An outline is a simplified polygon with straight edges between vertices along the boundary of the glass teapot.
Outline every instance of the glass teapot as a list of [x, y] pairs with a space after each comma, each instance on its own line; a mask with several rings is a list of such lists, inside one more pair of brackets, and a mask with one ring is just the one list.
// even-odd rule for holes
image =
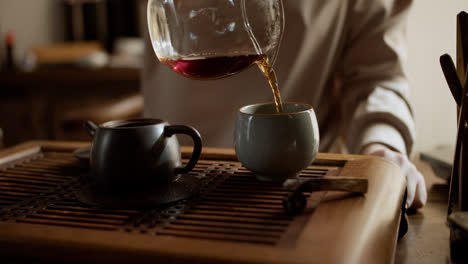
[[269, 64], [273, 65], [278, 53], [284, 27], [284, 12], [281, 0], [149, 0], [147, 10], [148, 28], [153, 48], [160, 62], [168, 66], [174, 71], [186, 77], [194, 79], [216, 79], [233, 75], [262, 60], [267, 60]]

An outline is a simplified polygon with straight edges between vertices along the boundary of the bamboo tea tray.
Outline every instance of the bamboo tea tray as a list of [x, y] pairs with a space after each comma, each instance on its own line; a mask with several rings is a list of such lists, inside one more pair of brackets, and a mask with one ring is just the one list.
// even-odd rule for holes
[[[308, 194], [308, 206], [303, 214], [295, 216], [286, 215], [281, 202], [289, 191], [275, 184], [258, 182], [253, 174], [237, 162], [233, 151], [224, 149], [205, 149], [196, 167], [191, 173], [203, 181], [203, 187], [199, 195], [170, 206], [143, 211], [133, 210], [106, 210], [87, 207], [76, 200], [74, 193], [79, 188], [78, 179], [89, 171], [81, 166], [73, 151], [90, 143], [43, 141], [32, 141], [0, 151], [0, 254], [3, 260], [41, 263], [62, 262], [73, 263], [301, 263], [392, 263], [396, 246], [405, 186], [405, 179], [396, 166], [384, 159], [355, 155], [319, 154], [315, 162], [301, 173], [300, 178], [339, 176], [364, 177], [368, 179], [368, 192], [364, 195], [352, 195], [340, 192], [316, 192]], [[183, 148], [183, 153], [190, 153], [189, 149]]]

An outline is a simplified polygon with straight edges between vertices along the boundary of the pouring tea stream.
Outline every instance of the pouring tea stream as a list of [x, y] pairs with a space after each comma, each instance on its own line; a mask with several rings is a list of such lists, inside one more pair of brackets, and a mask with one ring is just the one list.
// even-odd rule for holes
[[175, 72], [189, 78], [203, 80], [217, 79], [230, 76], [238, 73], [256, 63], [266, 78], [272, 90], [277, 112], [282, 112], [282, 104], [276, 76], [272, 66], [278, 54], [284, 28], [284, 12], [281, 0], [243, 0], [217, 1], [207, 0], [186, 2], [182, 4], [176, 4], [161, 0], [149, 0], [147, 11], [149, 33], [153, 48], [160, 62], [168, 66]]

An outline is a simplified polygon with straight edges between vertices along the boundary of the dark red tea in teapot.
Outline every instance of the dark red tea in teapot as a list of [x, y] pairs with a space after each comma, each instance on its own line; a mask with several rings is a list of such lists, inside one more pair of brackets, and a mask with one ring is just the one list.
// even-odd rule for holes
[[268, 81], [273, 93], [276, 106], [277, 112], [282, 112], [282, 107], [281, 98], [278, 86], [276, 75], [271, 65], [268, 61], [267, 56], [263, 55], [241, 55], [239, 56], [200, 57], [196, 58], [174, 60], [162, 58], [161, 57], [160, 62], [168, 66], [174, 71], [186, 77], [194, 79], [203, 80], [217, 79], [229, 76], [239, 72], [255, 63], [256, 63]]

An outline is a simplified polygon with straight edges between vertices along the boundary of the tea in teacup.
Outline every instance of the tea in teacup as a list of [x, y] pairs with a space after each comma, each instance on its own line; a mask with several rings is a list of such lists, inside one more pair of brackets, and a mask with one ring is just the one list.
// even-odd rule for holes
[[283, 112], [278, 113], [274, 103], [255, 104], [246, 106], [240, 108], [237, 114], [235, 124], [234, 140], [235, 150], [238, 158], [244, 167], [256, 173], [256, 177], [260, 180], [280, 182], [289, 177], [294, 177], [303, 169], [310, 165], [315, 158], [318, 151], [319, 141], [319, 131], [315, 113], [312, 107], [306, 104], [287, 102], [283, 104]]

